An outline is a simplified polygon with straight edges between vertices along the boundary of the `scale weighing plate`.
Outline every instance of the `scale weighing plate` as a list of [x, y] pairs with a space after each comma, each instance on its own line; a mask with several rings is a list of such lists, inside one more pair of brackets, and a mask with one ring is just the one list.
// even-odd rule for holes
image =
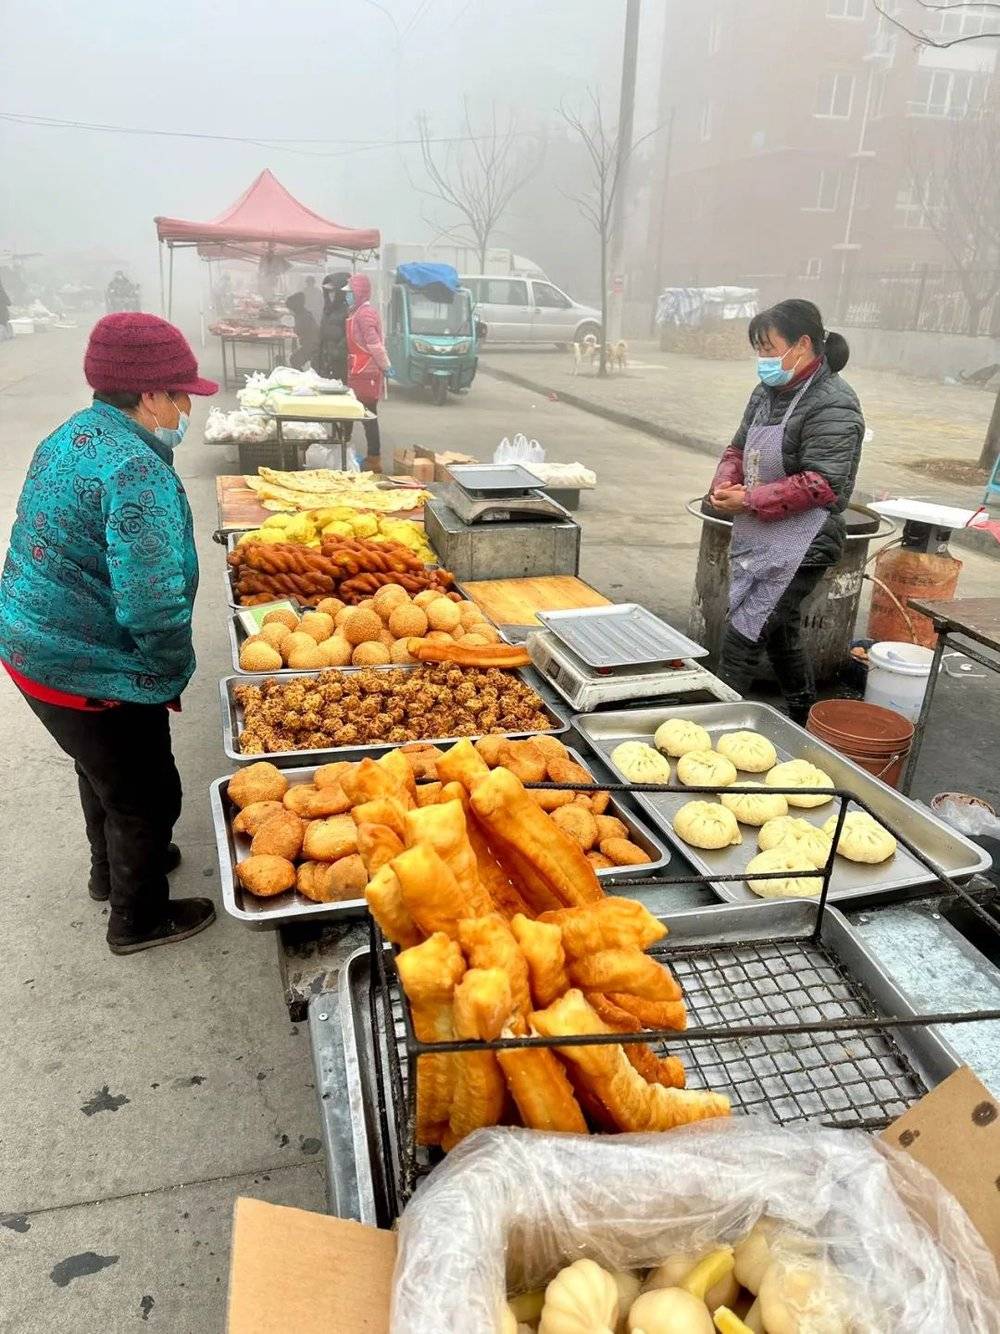
[[455, 482], [471, 495], [494, 496], [500, 493], [514, 493], [534, 490], [542, 485], [542, 480], [519, 464], [454, 464], [447, 469]]
[[[531, 485], [473, 491], [456, 481], [443, 485], [442, 499], [464, 524], [469, 525], [511, 521], [574, 522], [567, 510], [541, 491], [533, 488], [541, 484], [536, 479], [531, 479]], [[516, 464], [499, 469], [489, 468], [490, 473], [500, 472], [509, 477], [519, 470]], [[464, 465], [452, 469], [453, 474], [475, 471], [475, 465]]]
[[708, 650], [660, 619], [638, 604], [619, 604], [600, 607], [536, 613], [537, 617], [583, 663], [597, 669], [654, 667], [683, 658], [707, 657]]
[[721, 697], [720, 686], [727, 699], [735, 696], [703, 667], [684, 655], [682, 659], [683, 665], [673, 668], [660, 664], [654, 668], [638, 669], [620, 668], [600, 671], [586, 664], [548, 629], [527, 634], [525, 643], [535, 667], [567, 702], [578, 711], [590, 711], [602, 705], [663, 698], [700, 691]]

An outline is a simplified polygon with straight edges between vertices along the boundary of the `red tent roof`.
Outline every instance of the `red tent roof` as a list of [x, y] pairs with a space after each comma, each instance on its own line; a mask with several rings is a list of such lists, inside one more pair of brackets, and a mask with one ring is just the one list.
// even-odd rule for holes
[[196, 243], [214, 255], [224, 253], [260, 255], [266, 253], [288, 255], [298, 251], [369, 250], [380, 246], [379, 229], [352, 229], [324, 219], [294, 198], [266, 168], [233, 205], [212, 222], [198, 222], [162, 217], [155, 218], [159, 241]]

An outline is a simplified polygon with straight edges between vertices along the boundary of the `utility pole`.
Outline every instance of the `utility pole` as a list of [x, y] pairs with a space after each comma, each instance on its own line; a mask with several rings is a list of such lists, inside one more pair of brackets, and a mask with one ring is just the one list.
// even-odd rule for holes
[[674, 124], [676, 108], [671, 106], [668, 119], [661, 181], [659, 187], [659, 197], [651, 211], [651, 227], [652, 237], [650, 245], [652, 260], [652, 301], [650, 325], [650, 334], [656, 334], [656, 313], [663, 280], [663, 265], [666, 229], [666, 222], [671, 166]]
[[634, 134], [634, 113], [641, 0], [627, 0], [620, 101], [617, 136], [617, 158], [615, 172], [615, 194], [612, 203], [612, 220], [610, 278], [611, 288], [608, 301], [608, 327], [605, 333], [605, 341], [614, 343], [622, 337], [624, 297], [624, 228], [627, 175]]

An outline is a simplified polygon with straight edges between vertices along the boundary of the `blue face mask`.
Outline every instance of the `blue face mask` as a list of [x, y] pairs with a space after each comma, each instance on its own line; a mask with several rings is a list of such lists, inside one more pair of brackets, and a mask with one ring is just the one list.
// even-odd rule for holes
[[159, 441], [169, 448], [173, 449], [180, 445], [186, 434], [190, 419], [188, 414], [180, 411], [178, 423], [175, 428], [167, 428], [157, 425], [153, 433]]
[[759, 357], [757, 359], [757, 371], [759, 379], [767, 387], [781, 387], [788, 384], [794, 376], [800, 357], [791, 369], [784, 369], [782, 357]]
[[352, 308], [356, 305], [354, 293], [348, 289], [345, 294], [345, 298], [348, 308]]

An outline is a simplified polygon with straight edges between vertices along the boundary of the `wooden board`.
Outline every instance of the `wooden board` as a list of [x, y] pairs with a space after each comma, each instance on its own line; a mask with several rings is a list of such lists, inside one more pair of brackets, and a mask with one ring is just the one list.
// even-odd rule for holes
[[557, 611], [609, 605], [609, 600], [588, 584], [573, 576], [549, 576], [529, 578], [474, 581], [463, 583], [462, 587], [497, 625], [524, 625], [539, 624], [535, 611]]
[[[252, 529], [258, 527], [276, 512], [261, 506], [254, 491], [247, 487], [243, 475], [217, 475], [216, 486], [218, 517], [218, 528], [223, 531]], [[423, 523], [423, 506], [409, 510], [395, 512], [389, 517], [408, 519]], [[413, 481], [404, 477], [402, 481]]]
[[915, 598], [909, 600], [910, 607], [931, 619], [936, 630], [946, 630], [950, 634], [964, 635], [990, 648], [1000, 649], [1000, 598], [962, 598], [938, 601]]

